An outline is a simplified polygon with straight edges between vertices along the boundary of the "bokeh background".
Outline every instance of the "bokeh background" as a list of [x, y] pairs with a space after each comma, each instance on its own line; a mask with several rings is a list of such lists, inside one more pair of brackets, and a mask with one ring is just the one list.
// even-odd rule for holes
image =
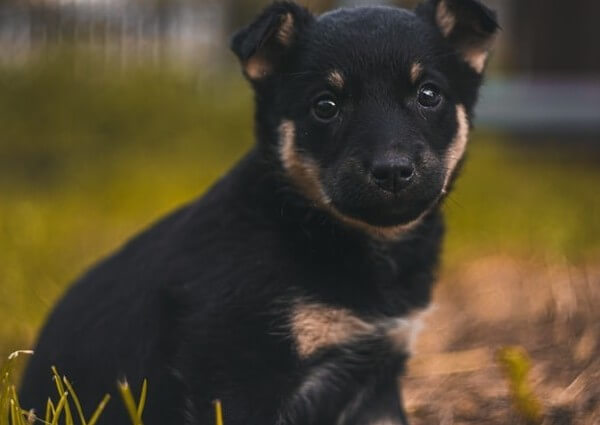
[[[227, 46], [231, 31], [250, 20], [266, 0], [0, 0], [0, 359], [17, 349], [31, 347], [43, 319], [68, 284], [87, 268], [162, 215], [201, 194], [252, 145], [252, 97]], [[410, 413], [416, 423], [516, 423], [524, 417], [515, 403], [498, 349], [517, 345], [523, 358], [531, 359], [530, 383], [543, 408], [544, 420], [600, 424], [600, 394], [593, 384], [600, 379], [600, 303], [600, 48], [600, 1], [488, 0], [484, 3], [498, 10], [503, 30], [489, 68], [489, 77], [482, 94], [467, 166], [446, 206], [449, 227], [435, 310], [419, 343], [406, 385]], [[303, 0], [316, 13], [337, 6], [384, 2]], [[399, 5], [412, 6], [416, 1], [397, 1]]]

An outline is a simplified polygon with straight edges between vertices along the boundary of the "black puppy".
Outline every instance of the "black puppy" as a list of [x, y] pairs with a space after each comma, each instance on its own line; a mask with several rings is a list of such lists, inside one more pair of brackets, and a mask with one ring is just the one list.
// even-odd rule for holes
[[[475, 0], [427, 0], [414, 11], [383, 7], [342, 9], [316, 17], [295, 3], [281, 2], [269, 6], [253, 23], [235, 35], [231, 45], [256, 93], [256, 147], [201, 199], [177, 211], [128, 243], [122, 250], [89, 272], [69, 290], [47, 321], [20, 390], [24, 405], [42, 409], [52, 389], [48, 371], [53, 364], [72, 379], [84, 406], [91, 410], [105, 392], [114, 392], [116, 380], [126, 377], [135, 388], [147, 377], [150, 385], [145, 424], [212, 424], [212, 400], [223, 400], [226, 425], [360, 425], [405, 423], [398, 385], [414, 328], [413, 318], [428, 305], [443, 232], [440, 203], [452, 184], [465, 151], [472, 113], [491, 41], [498, 28], [494, 13]], [[115, 425], [128, 422], [118, 402], [113, 401], [101, 423]]]

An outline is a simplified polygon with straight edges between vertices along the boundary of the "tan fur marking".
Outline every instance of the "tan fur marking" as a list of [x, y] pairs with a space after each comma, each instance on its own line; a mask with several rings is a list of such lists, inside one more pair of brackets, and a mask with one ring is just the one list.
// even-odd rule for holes
[[277, 38], [281, 44], [285, 46], [289, 46], [293, 40], [294, 32], [294, 21], [293, 17], [291, 13], [287, 13], [287, 14], [283, 16], [280, 27], [277, 33]]
[[412, 352], [416, 338], [423, 327], [423, 320], [433, 309], [418, 310], [400, 318], [384, 318], [368, 322], [358, 317], [347, 309], [330, 307], [319, 303], [300, 303], [292, 310], [291, 321], [291, 331], [297, 346], [298, 352], [301, 357], [307, 357], [321, 348], [344, 344], [358, 337], [378, 333], [392, 342], [394, 347], [398, 352], [405, 353]]
[[271, 65], [263, 58], [259, 56], [253, 56], [244, 63], [244, 69], [247, 76], [252, 80], [259, 80], [268, 76], [271, 72]]
[[423, 66], [420, 63], [416, 62], [411, 66], [410, 79], [413, 84], [415, 84], [416, 83], [422, 74], [423, 70]]
[[340, 71], [336, 70], [330, 72], [328, 76], [328, 80], [330, 84], [339, 89], [342, 89], [344, 86], [344, 79]]
[[361, 230], [381, 240], [394, 240], [400, 238], [402, 235], [418, 226], [423, 218], [430, 210], [425, 211], [421, 216], [406, 224], [387, 227], [381, 227], [373, 226], [365, 222], [344, 215], [332, 206], [330, 205], [328, 209], [332, 215], [341, 221], [353, 227]]
[[279, 128], [280, 140], [280, 156], [284, 167], [293, 181], [303, 194], [313, 201], [320, 205], [323, 204], [328, 205], [330, 201], [324, 191], [320, 183], [319, 176], [319, 168], [315, 161], [297, 152], [295, 145], [295, 126], [293, 122], [287, 120], [282, 122]]
[[297, 151], [295, 147], [295, 124], [291, 121], [285, 120], [280, 124], [279, 131], [280, 142], [279, 151], [282, 163], [292, 181], [301, 192], [319, 208], [328, 212], [342, 222], [352, 227], [357, 228], [379, 239], [388, 240], [396, 239], [417, 226], [428, 212], [427, 210], [419, 217], [411, 222], [402, 225], [386, 227], [378, 227], [344, 215], [333, 206], [320, 181], [319, 167], [313, 159]]
[[370, 424], [371, 425], [401, 425], [400, 422], [397, 421], [392, 419], [383, 419], [385, 420], [380, 420], [374, 423]]
[[458, 126], [456, 134], [447, 151], [445, 157], [446, 175], [443, 190], [444, 194], [447, 191], [450, 181], [459, 162], [464, 155], [468, 141], [469, 131], [469, 126], [467, 114], [464, 106], [460, 104], [456, 106], [456, 115]]
[[478, 49], [474, 49], [465, 52], [463, 56], [465, 60], [476, 72], [481, 73], [484, 71], [488, 55], [488, 51], [482, 51]]
[[456, 25], [456, 18], [454, 14], [450, 11], [446, 3], [446, 0], [441, 0], [437, 6], [436, 15], [436, 21], [443, 35], [446, 37], [450, 34]]
[[364, 321], [345, 309], [333, 308], [318, 304], [302, 304], [293, 309], [291, 324], [293, 336], [296, 342], [299, 355], [304, 358], [309, 356], [321, 348], [342, 344], [358, 336], [368, 334], [376, 331], [376, 327]]
[[481, 73], [484, 71], [489, 52], [494, 42], [496, 37], [492, 36], [490, 39], [478, 45], [462, 49], [461, 53], [464, 59], [476, 72]]

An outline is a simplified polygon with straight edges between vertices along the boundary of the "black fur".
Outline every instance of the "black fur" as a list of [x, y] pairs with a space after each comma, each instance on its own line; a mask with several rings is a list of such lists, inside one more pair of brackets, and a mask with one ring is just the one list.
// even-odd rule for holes
[[[310, 424], [365, 425], [386, 419], [405, 424], [396, 377], [403, 371], [407, 353], [398, 350], [379, 332], [319, 350], [303, 359], [290, 332], [290, 310], [299, 299], [349, 311], [365, 320], [380, 321], [401, 317], [429, 304], [444, 229], [438, 205], [445, 194], [444, 179], [455, 176], [455, 169], [447, 170], [443, 159], [458, 130], [456, 105], [462, 104], [470, 118], [482, 77], [461, 58], [462, 47], [485, 41], [497, 30], [494, 14], [475, 0], [447, 0], [457, 19], [455, 30], [446, 38], [436, 25], [435, 10], [440, 0], [429, 0], [415, 12], [380, 7], [339, 10], [317, 17], [292, 2], [271, 4], [251, 25], [236, 34], [231, 43], [256, 91], [256, 147], [203, 197], [160, 221], [82, 277], [67, 293], [47, 320], [21, 387], [22, 405], [42, 409], [51, 390], [50, 365], [55, 365], [73, 381], [88, 415], [106, 391], [114, 394], [116, 380], [126, 378], [135, 389], [148, 377], [150, 390], [144, 419], [146, 424], [213, 424], [212, 400], [222, 399], [227, 425]], [[282, 163], [282, 122], [294, 123], [294, 150], [302, 160], [310, 158], [319, 170], [319, 182], [331, 203], [311, 195]], [[434, 108], [424, 108], [416, 102], [420, 87], [427, 82], [440, 87], [443, 101]], [[337, 116], [326, 122], [315, 117], [315, 99], [324, 93], [337, 104]], [[120, 402], [113, 400], [100, 423], [115, 425], [128, 423]], [[411, 227], [388, 238], [376, 231], [415, 221]], [[326, 77], [335, 69], [343, 76], [343, 88], [333, 87]], [[411, 68], [418, 61], [424, 70], [417, 82], [410, 82]], [[400, 185], [403, 164], [413, 168], [413, 174]], [[258, 74], [248, 67], [257, 57], [264, 66]], [[383, 162], [384, 172], [374, 170]]]

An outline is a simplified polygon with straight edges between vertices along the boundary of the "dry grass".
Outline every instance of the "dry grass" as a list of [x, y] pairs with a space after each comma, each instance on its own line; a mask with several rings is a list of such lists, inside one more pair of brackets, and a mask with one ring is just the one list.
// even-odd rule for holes
[[[437, 307], [428, 318], [426, 329], [419, 339], [408, 377], [405, 381], [405, 397], [414, 425], [497, 424], [600, 425], [600, 334], [600, 267], [596, 265], [574, 267], [565, 262], [561, 266], [521, 261], [506, 257], [487, 257], [448, 272], [439, 287], [436, 296]], [[528, 353], [533, 366], [527, 377], [528, 384], [541, 404], [542, 415], [538, 421], [526, 418], [514, 399], [515, 394], [498, 358], [499, 349], [508, 346], [519, 346]]]
[[[87, 418], [84, 414], [82, 405], [73, 386], [66, 376], [61, 376], [56, 368], [52, 366], [52, 379], [56, 388], [56, 395], [49, 394], [45, 412], [38, 412], [23, 407], [19, 400], [17, 388], [15, 382], [15, 378], [19, 357], [34, 353], [30, 351], [18, 351], [11, 354], [6, 361], [0, 364], [0, 425], [33, 425], [39, 423], [47, 425], [95, 425], [100, 419], [106, 406], [111, 400], [110, 394], [106, 394], [100, 402], [92, 415]], [[147, 394], [147, 381], [144, 380], [141, 390], [139, 401], [135, 400], [127, 381], [115, 383], [118, 389], [132, 425], [144, 425], [142, 420]]]

